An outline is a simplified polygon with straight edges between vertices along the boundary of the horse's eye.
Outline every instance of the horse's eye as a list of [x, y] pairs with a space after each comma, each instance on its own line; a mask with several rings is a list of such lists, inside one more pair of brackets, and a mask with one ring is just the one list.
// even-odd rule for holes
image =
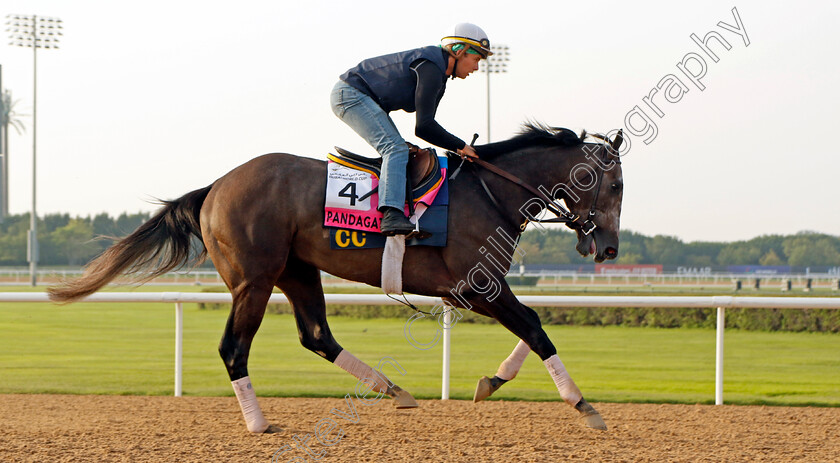
[[622, 189], [622, 185], [621, 184], [616, 182], [611, 184], [610, 187], [612, 191], [617, 192], [621, 190]]

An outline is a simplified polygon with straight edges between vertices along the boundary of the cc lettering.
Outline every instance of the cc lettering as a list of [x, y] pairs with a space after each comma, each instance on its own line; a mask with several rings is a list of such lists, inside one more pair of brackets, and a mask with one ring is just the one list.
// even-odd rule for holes
[[[365, 233], [359, 233], [354, 231], [351, 236], [352, 242], [355, 247], [359, 247], [360, 248], [364, 246], [366, 242]], [[361, 240], [359, 240], [359, 235], [361, 235]]]
[[336, 243], [339, 247], [344, 248], [348, 247], [350, 243], [350, 231], [341, 229], [337, 231], [335, 237]]

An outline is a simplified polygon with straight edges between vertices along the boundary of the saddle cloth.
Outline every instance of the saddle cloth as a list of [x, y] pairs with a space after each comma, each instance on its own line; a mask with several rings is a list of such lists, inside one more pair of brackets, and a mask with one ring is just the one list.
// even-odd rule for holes
[[[378, 190], [380, 159], [365, 158], [351, 153], [351, 157], [328, 154], [327, 181], [325, 203], [325, 217], [324, 226], [330, 229], [331, 248], [338, 249], [382, 248], [385, 244], [385, 237], [379, 233], [382, 215], [378, 210]], [[419, 220], [421, 230], [432, 233], [430, 237], [423, 239], [414, 238], [406, 241], [406, 245], [445, 246], [448, 209], [448, 185], [446, 179], [447, 157], [435, 157], [434, 164], [434, 175], [425, 175], [415, 186], [412, 193], [414, 214], [410, 220], [415, 223]]]

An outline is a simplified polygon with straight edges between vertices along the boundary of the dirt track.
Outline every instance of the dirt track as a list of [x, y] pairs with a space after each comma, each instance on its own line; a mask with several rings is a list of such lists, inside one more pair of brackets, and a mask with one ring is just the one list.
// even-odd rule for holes
[[[354, 424], [330, 413], [334, 407], [351, 413], [343, 399], [262, 398], [261, 403], [269, 421], [284, 428], [283, 433], [253, 436], [248, 434], [234, 398], [4, 395], [0, 398], [4, 429], [0, 435], [0, 461], [76, 462], [81, 461], [236, 461], [270, 461], [273, 454], [285, 444], [294, 449], [293, 435], [313, 435], [310, 442], [314, 452], [326, 451], [319, 462], [452, 462], [647, 461], [840, 461], [840, 408], [799, 408], [727, 406], [595, 404], [611, 428], [606, 433], [583, 428], [571, 410], [562, 403], [422, 401], [420, 409], [396, 410], [386, 400], [366, 407], [354, 400], [359, 422]], [[330, 448], [317, 443], [313, 433], [316, 422], [331, 416], [346, 434]], [[285, 453], [279, 461], [292, 461], [296, 455], [315, 462], [300, 449]], [[326, 437], [336, 438], [335, 430]]]

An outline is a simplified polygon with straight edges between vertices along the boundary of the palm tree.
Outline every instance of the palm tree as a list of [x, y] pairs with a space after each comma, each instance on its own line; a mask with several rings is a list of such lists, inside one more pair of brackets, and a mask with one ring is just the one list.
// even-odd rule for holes
[[8, 127], [12, 126], [18, 134], [22, 134], [25, 130], [24, 123], [18, 118], [26, 115], [16, 113], [15, 108], [20, 100], [12, 101], [11, 92], [7, 90], [0, 95], [0, 132], [0, 138], [3, 144], [0, 159], [0, 172], [2, 172], [2, 177], [0, 177], [0, 213], [0, 223], [8, 214], [8, 201], [9, 195], [8, 190], [9, 170], [8, 131]]

